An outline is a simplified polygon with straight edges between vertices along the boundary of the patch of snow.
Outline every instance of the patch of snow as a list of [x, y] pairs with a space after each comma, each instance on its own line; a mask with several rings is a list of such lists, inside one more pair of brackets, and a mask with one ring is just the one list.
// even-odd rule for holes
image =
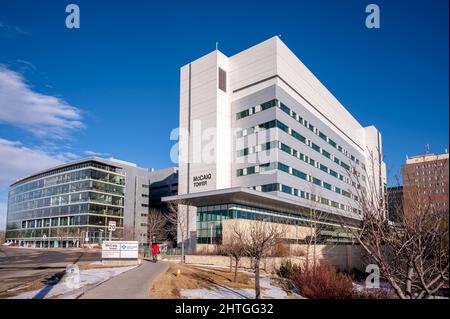
[[11, 299], [46, 299], [50, 298], [65, 299], [74, 299], [83, 293], [91, 287], [99, 284], [111, 278], [136, 267], [134, 266], [130, 267], [124, 267], [104, 268], [81, 270], [79, 284], [77, 288], [72, 287], [66, 283], [64, 279], [54, 285], [48, 285], [40, 289], [23, 293], [13, 297], [8, 298]]
[[[230, 288], [222, 286], [217, 286], [211, 289], [204, 288], [194, 289], [183, 289], [179, 292], [182, 297], [194, 299], [253, 299], [255, 296], [255, 290], [251, 288]], [[260, 281], [261, 289], [261, 294], [262, 298], [269, 299], [284, 299], [288, 298], [287, 293], [282, 289], [278, 287], [272, 285], [269, 277], [261, 277]]]

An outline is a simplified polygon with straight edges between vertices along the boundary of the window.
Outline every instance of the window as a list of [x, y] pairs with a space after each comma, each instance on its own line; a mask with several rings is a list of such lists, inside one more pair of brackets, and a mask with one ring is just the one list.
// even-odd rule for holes
[[223, 91], [224, 92], [226, 92], [226, 73], [223, 69], [219, 68], [219, 89]]
[[290, 194], [292, 194], [292, 188], [288, 186], [284, 185], [282, 185], [282, 192]]
[[329, 144], [335, 148], [336, 148], [337, 145], [333, 140], [329, 139], [328, 142]]
[[263, 172], [275, 169], [275, 163], [265, 163], [267, 164], [262, 164], [258, 167], [260, 167], [260, 172]]
[[293, 130], [292, 129], [291, 135], [295, 138], [299, 140], [304, 143], [306, 142], [305, 136], [304, 138], [301, 134], [300, 134]]
[[65, 226], [67, 225], [68, 221], [67, 217], [61, 217], [60, 220], [60, 225]]
[[330, 174], [335, 177], [338, 178], [338, 173], [333, 170], [330, 170]]
[[286, 165], [281, 163], [278, 163], [278, 169], [287, 173], [289, 173], [289, 166]]
[[288, 133], [288, 127], [284, 124], [278, 121], [277, 122], [277, 127], [284, 131], [284, 132]]
[[322, 149], [322, 155], [330, 159], [331, 158], [331, 154], [328, 152]]
[[275, 127], [275, 122], [274, 120], [269, 122], [268, 122], [258, 125], [258, 126], [261, 130], [265, 130]]
[[324, 182], [323, 185], [323, 187], [329, 190], [332, 190], [332, 188], [331, 184]]
[[316, 178], [313, 178], [313, 183], [316, 185], [321, 186], [321, 180]]
[[236, 120], [238, 120], [245, 117], [249, 116], [249, 111], [248, 109], [243, 111], [242, 111], [236, 114]]
[[327, 140], [327, 136], [320, 131], [319, 133], [319, 137], [326, 141]]
[[349, 198], [351, 197], [351, 193], [346, 191], [342, 190], [341, 194], [342, 192], [342, 196], [343, 195]]
[[277, 183], [273, 183], [273, 184], [262, 185], [261, 187], [261, 191], [263, 192], [267, 192], [278, 191], [278, 185]]
[[277, 100], [272, 100], [267, 102], [266, 102], [262, 104], [261, 105], [261, 111], [268, 109], [272, 107], [276, 106]]
[[291, 154], [291, 148], [288, 146], [282, 143], [281, 146], [281, 150], [282, 150], [287, 153]]
[[316, 145], [318, 144], [312, 143], [312, 146], [311, 146], [315, 151], [320, 152], [320, 146]]
[[328, 167], [322, 164], [320, 164], [320, 169], [325, 172], [328, 173]]
[[237, 156], [239, 157], [246, 156], [250, 153], [249, 152], [248, 148], [247, 148], [237, 151]]
[[290, 110], [287, 106], [282, 103], [281, 102], [280, 107], [281, 110], [289, 115], [290, 115]]
[[296, 169], [293, 169], [292, 174], [295, 176], [305, 180], [307, 179], [307, 175], [304, 173]]

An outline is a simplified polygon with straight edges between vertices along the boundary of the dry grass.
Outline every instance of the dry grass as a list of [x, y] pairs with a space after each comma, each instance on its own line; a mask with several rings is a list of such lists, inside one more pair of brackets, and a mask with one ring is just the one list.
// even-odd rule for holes
[[[212, 288], [217, 285], [221, 285], [232, 288], [253, 288], [254, 283], [251, 275], [244, 273], [238, 273], [237, 282], [233, 281], [234, 277], [234, 273], [226, 269], [220, 269], [194, 266], [190, 265], [183, 265], [171, 263], [167, 271], [156, 278], [153, 282], [149, 290], [149, 294], [150, 298], [172, 299], [177, 298], [181, 298], [180, 293], [180, 289]], [[179, 268], [182, 274], [177, 278], [177, 271]]]
[[98, 264], [85, 264], [81, 265], [78, 265], [80, 270], [98, 269], [109, 268], [116, 268], [129, 267], [131, 266], [124, 265], [120, 265], [114, 266]]
[[5, 291], [0, 292], [0, 299], [4, 299], [12, 297], [27, 292], [41, 289], [48, 285], [49, 283], [59, 279], [63, 276], [64, 272], [59, 272], [53, 275], [46, 274], [48, 275], [41, 275], [39, 279], [36, 279], [28, 283], [23, 284], [9, 289]]
[[23, 293], [40, 289], [46, 286], [44, 280], [37, 280], [30, 283], [24, 284], [14, 288], [12, 288], [6, 291], [0, 292], [0, 299], [7, 298], [9, 298], [20, 294]]

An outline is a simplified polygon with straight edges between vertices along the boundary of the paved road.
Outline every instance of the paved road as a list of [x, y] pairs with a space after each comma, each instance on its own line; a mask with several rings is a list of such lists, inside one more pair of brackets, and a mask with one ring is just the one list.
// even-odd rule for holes
[[0, 299], [3, 292], [9, 289], [25, 285], [31, 282], [42, 280], [64, 270], [67, 265], [73, 263], [82, 264], [100, 260], [101, 254], [100, 250], [62, 249], [33, 249], [14, 247], [0, 247]]
[[151, 283], [157, 276], [168, 268], [168, 263], [160, 261], [155, 263], [144, 260], [140, 266], [117, 276], [90, 290], [80, 297], [80, 299], [145, 299], [149, 298], [149, 288]]

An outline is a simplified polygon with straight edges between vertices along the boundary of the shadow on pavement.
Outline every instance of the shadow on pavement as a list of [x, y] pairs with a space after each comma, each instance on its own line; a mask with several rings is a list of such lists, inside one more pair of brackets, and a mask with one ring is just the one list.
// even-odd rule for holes
[[59, 272], [54, 275], [46, 282], [46, 286], [37, 292], [37, 294], [31, 299], [44, 299], [53, 288], [61, 279], [65, 273], [65, 271], [61, 271], [63, 272]]

